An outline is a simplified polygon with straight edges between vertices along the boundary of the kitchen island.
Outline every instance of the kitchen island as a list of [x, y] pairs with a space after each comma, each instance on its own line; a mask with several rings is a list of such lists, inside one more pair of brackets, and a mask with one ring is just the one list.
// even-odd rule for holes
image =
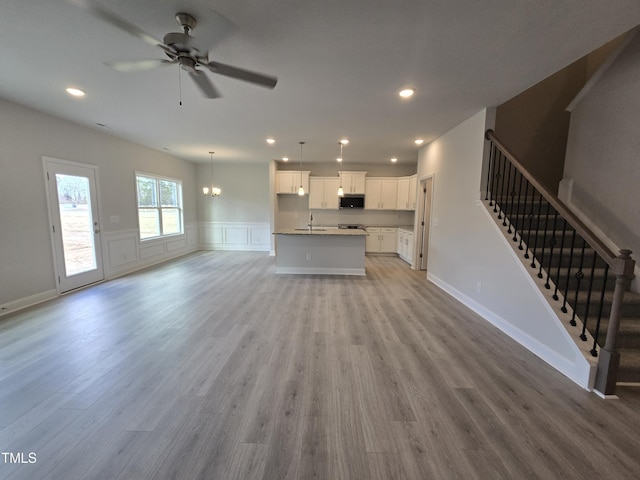
[[365, 239], [367, 235], [366, 231], [359, 229], [316, 228], [308, 229], [285, 229], [275, 232], [276, 238], [276, 274], [312, 274], [335, 275], [365, 275]]

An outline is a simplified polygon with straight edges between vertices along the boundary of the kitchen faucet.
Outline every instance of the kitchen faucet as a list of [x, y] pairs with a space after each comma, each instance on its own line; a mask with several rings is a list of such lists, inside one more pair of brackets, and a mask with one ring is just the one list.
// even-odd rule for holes
[[309, 229], [310, 232], [312, 229], [313, 218], [313, 214], [311, 212], [310, 216], [310, 220], [308, 225]]

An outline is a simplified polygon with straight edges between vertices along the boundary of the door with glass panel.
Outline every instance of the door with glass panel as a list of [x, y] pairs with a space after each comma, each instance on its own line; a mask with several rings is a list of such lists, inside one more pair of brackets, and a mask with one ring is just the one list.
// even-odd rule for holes
[[58, 291], [63, 293], [104, 279], [101, 248], [100, 225], [98, 212], [97, 179], [97, 167], [54, 159], [44, 158], [48, 203], [58, 286]]

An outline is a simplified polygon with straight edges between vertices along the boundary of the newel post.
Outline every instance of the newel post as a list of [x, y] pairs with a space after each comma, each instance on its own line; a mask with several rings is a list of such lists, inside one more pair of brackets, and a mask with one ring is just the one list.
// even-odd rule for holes
[[631, 250], [620, 250], [620, 255], [616, 258], [611, 266], [616, 278], [612, 304], [607, 331], [605, 345], [600, 351], [600, 356], [597, 368], [594, 388], [605, 395], [614, 395], [615, 393], [620, 356], [617, 350], [617, 346], [618, 332], [620, 324], [620, 312], [625, 292], [632, 277], [635, 266], [635, 262], [631, 257]]

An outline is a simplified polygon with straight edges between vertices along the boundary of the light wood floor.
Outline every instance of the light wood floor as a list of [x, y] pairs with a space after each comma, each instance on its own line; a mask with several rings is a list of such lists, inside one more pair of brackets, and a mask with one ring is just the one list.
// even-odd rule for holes
[[328, 479], [371, 480], [380, 479], [637, 479], [640, 475], [640, 392], [621, 388], [619, 401], [606, 401], [584, 391], [426, 281], [424, 272], [413, 272], [397, 257], [367, 257], [367, 278], [274, 275], [275, 259], [259, 252], [201, 252], [153, 269], [96, 286], [0, 320], [0, 451], [37, 455], [35, 464], [6, 463], [0, 457], [0, 478], [19, 479]]

